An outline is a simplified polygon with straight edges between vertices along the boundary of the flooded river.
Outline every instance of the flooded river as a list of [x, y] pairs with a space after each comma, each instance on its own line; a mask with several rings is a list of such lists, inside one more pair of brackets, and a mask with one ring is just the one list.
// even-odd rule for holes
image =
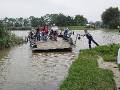
[[[60, 84], [64, 79], [70, 66], [74, 60], [76, 53], [81, 49], [89, 48], [88, 47], [88, 42], [86, 38], [87, 37], [81, 37], [81, 40], [77, 40], [76, 46], [77, 47], [73, 49], [73, 52], [65, 53], [32, 53], [32, 52], [29, 46], [29, 43], [13, 47], [9, 49], [5, 49], [1, 51], [0, 52], [0, 90], [57, 90]], [[90, 31], [96, 41], [101, 45], [112, 43], [119, 43], [120, 41], [120, 36], [117, 31], [107, 31], [98, 30], [94, 31]], [[24, 38], [24, 37], [28, 35], [28, 31], [14, 31], [12, 32], [19, 36]], [[82, 31], [75, 31], [75, 34], [79, 33], [80, 34], [84, 34], [84, 32]], [[74, 41], [76, 36], [76, 35], [73, 36]], [[94, 44], [93, 47], [95, 46]]]

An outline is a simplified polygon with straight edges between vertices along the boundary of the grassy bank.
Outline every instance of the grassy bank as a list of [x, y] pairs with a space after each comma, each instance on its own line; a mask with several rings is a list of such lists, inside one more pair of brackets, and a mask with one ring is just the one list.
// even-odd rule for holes
[[120, 47], [120, 45], [113, 44], [111, 45], [107, 45], [94, 48], [93, 50], [95, 50], [98, 55], [102, 56], [105, 61], [116, 62], [117, 62], [117, 58], [118, 50]]
[[[112, 71], [102, 69], [98, 68], [97, 59], [99, 58], [96, 56], [101, 55], [104, 59], [106, 61], [116, 61], [116, 60], [118, 49], [120, 46], [120, 45], [109, 45], [107, 46], [103, 46], [97, 47], [91, 50], [86, 50], [80, 51], [80, 53], [78, 59], [75, 60], [71, 66], [69, 70], [67, 78], [64, 80], [60, 87], [60, 90], [116, 90], [116, 86], [113, 78], [114, 77]], [[120, 68], [120, 65], [119, 66]]]
[[[99, 55], [103, 57], [104, 61], [111, 62], [116, 62], [117, 64], [117, 60], [118, 50], [120, 47], [120, 45], [114, 44], [110, 45], [108, 45], [97, 47], [92, 50], [95, 50], [97, 54], [98, 55]], [[118, 65], [119, 71], [120, 69], [120, 65]]]

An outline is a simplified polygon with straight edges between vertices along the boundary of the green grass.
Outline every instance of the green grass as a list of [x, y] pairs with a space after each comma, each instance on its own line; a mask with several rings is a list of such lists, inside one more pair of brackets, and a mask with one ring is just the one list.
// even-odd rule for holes
[[68, 76], [63, 82], [60, 87], [60, 90], [116, 90], [116, 86], [113, 78], [113, 73], [111, 71], [107, 70], [105, 70], [98, 68], [97, 61], [97, 57], [98, 59], [95, 49], [91, 50], [86, 50], [80, 51], [80, 53], [78, 59], [75, 60], [71, 66], [69, 70], [69, 72]]
[[92, 50], [95, 50], [97, 54], [102, 56], [105, 61], [116, 62], [117, 58], [118, 50], [120, 47], [120, 45], [114, 44], [110, 45], [106, 45], [97, 47]]

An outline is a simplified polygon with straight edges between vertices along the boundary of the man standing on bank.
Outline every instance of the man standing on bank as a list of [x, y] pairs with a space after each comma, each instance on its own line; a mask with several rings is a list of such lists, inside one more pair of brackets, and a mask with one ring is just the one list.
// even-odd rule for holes
[[92, 42], [98, 46], [100, 45], [96, 42], [95, 41], [91, 35], [92, 34], [88, 33], [87, 29], [86, 29], [84, 30], [85, 34], [84, 36], [86, 36], [88, 40], [89, 47], [91, 50], [91, 42]]

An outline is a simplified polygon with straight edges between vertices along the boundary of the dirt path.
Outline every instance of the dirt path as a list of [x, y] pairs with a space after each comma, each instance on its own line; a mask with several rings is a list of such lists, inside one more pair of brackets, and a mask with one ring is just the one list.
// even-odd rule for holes
[[116, 63], [110, 62], [105, 62], [102, 57], [99, 56], [98, 62], [99, 68], [108, 69], [112, 71], [114, 75], [114, 79], [117, 87], [117, 90], [120, 90], [120, 72], [118, 67]]

